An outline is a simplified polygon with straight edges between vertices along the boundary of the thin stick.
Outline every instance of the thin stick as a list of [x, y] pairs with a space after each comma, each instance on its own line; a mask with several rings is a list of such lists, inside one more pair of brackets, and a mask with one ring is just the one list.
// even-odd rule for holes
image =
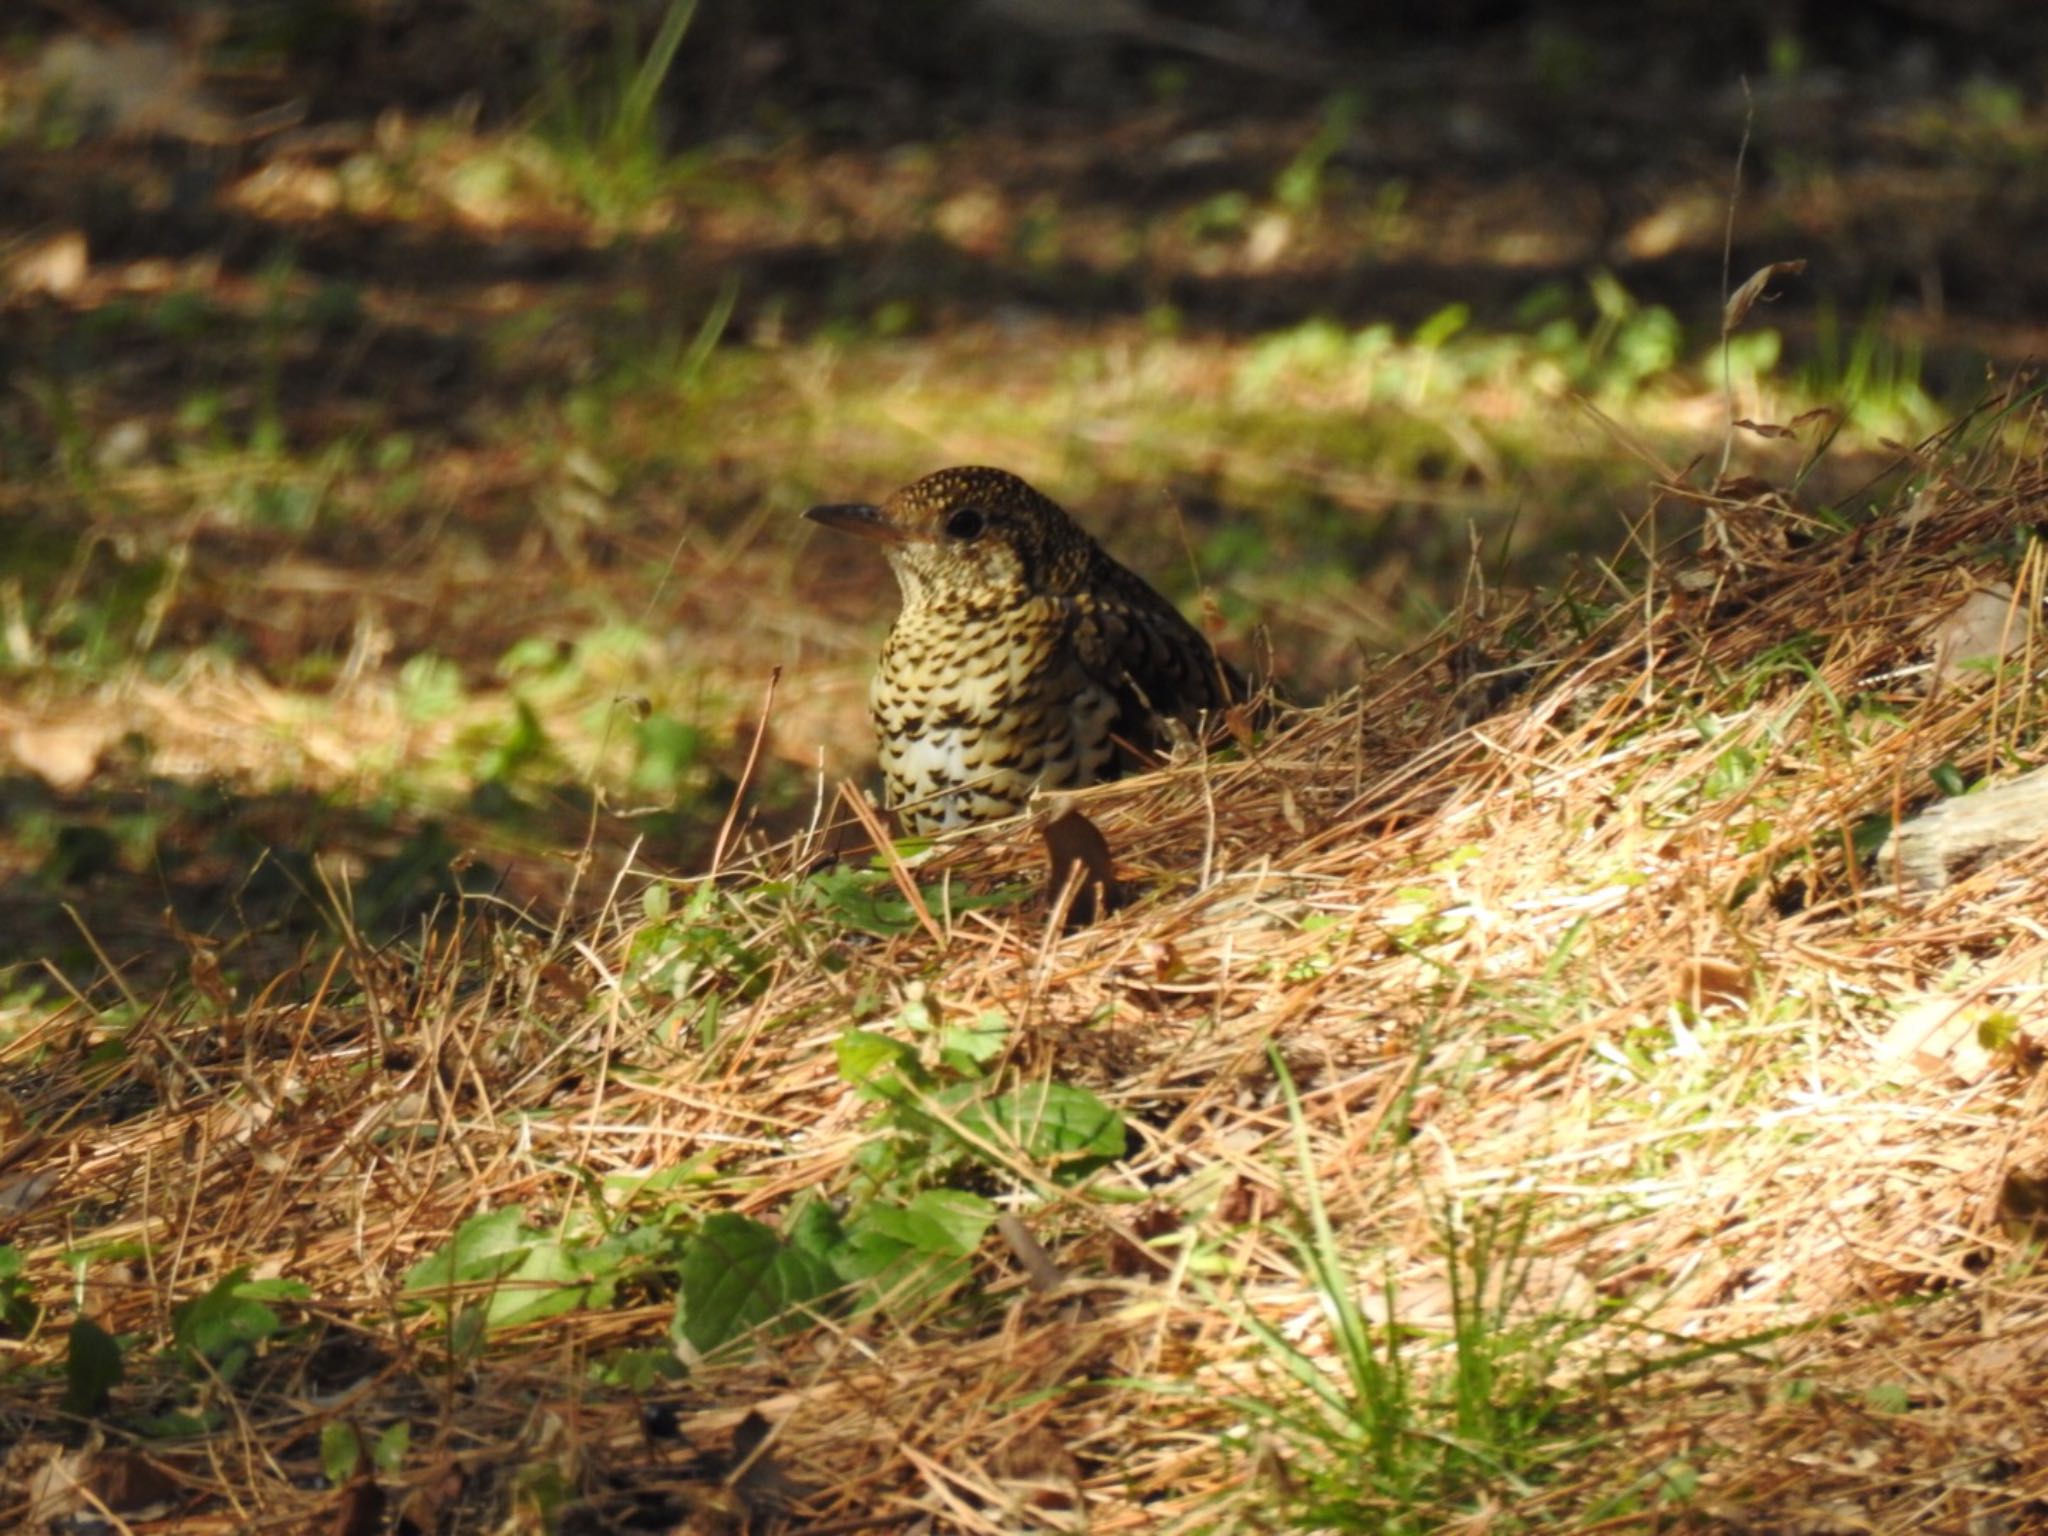
[[752, 780], [771, 717], [773, 704], [782, 669], [778, 664], [772, 669], [765, 693], [761, 712], [741, 775], [716, 841], [710, 862], [708, 878], [716, 879], [732, 832]]
[[1725, 479], [1731, 459], [1735, 430], [1734, 423], [1736, 411], [1732, 385], [1732, 364], [1729, 347], [1732, 329], [1728, 320], [1728, 304], [1732, 294], [1732, 247], [1736, 214], [1742, 188], [1743, 171], [1754, 122], [1754, 100], [1746, 74], [1740, 78], [1745, 105], [1743, 128], [1737, 150], [1725, 220], [1721, 278], [1722, 315], [1721, 344], [1724, 396], [1728, 409], [1728, 419], [1716, 484]]

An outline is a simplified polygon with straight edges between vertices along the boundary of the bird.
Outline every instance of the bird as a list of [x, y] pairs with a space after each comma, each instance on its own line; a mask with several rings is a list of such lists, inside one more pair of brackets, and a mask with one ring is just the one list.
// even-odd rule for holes
[[1200, 731], [1247, 695], [1244, 679], [1164, 597], [1108, 554], [1056, 503], [1015, 475], [997, 468], [964, 465], [927, 474], [880, 502], [813, 506], [804, 515], [815, 523], [881, 544], [900, 588], [901, 608], [884, 644], [869, 696], [887, 805], [912, 834], [927, 836], [1017, 815], [1036, 792], [1078, 788], [1117, 777], [1153, 759], [1174, 740], [1173, 720]]

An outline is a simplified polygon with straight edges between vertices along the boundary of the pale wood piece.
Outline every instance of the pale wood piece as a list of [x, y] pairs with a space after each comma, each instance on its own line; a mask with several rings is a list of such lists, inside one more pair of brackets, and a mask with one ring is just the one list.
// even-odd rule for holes
[[1941, 802], [1896, 827], [1879, 854], [1877, 868], [1880, 878], [1891, 876], [1895, 866], [1903, 889], [1932, 892], [1967, 876], [1987, 863], [2048, 839], [2048, 770], [2038, 770], [1999, 786]]

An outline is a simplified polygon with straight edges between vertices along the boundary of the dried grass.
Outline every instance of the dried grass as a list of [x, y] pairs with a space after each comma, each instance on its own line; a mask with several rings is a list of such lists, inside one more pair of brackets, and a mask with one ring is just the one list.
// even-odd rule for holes
[[[1402, 1513], [1414, 1529], [2013, 1531], [2048, 1521], [2048, 1289], [2011, 1183], [2048, 1168], [2048, 1080], [2039, 1072], [2048, 857], [2022, 857], [1909, 906], [1851, 854], [1852, 825], [1922, 799], [1937, 764], [1977, 777], [2034, 753], [2039, 709], [2030, 682], [1921, 684], [1932, 621], [2007, 558], [2048, 506], [2048, 467], [1948, 452], [1933, 493], [1838, 536], [1761, 487], [1714, 502], [1718, 550], [1548, 603], [1466, 615], [1464, 643], [1536, 669], [1528, 690], [1467, 729], [1434, 655], [1389, 662], [1358, 692], [1291, 715], [1249, 759], [1198, 763], [1079, 796], [1141, 900], [1071, 933], [1042, 904], [967, 913], [890, 940], [833, 932], [786, 904], [740, 899], [732, 917], [776, 963], [706, 1051], [677, 1034], [673, 1010], [623, 984], [634, 878], [589, 870], [599, 920], [536, 930], [475, 905], [406, 955], [351, 950], [250, 1000], [159, 1002], [114, 1027], [81, 1002], [6, 1048], [4, 1078], [17, 1110], [0, 1223], [52, 1313], [8, 1365], [58, 1361], [74, 1306], [151, 1355], [173, 1306], [237, 1267], [306, 1281], [305, 1333], [212, 1397], [215, 1431], [136, 1446], [173, 1487], [160, 1506], [182, 1531], [282, 1529], [335, 1518], [311, 1476], [323, 1425], [413, 1420], [413, 1450], [393, 1497], [443, 1490], [443, 1529], [534, 1524], [533, 1469], [555, 1467], [575, 1494], [564, 1529], [1260, 1530], [1287, 1526], [1301, 1449], [1248, 1420], [1242, 1400], [1284, 1391], [1254, 1318], [1327, 1361], [1328, 1331], [1293, 1232], [1312, 1178], [1374, 1315], [1399, 1317], [1420, 1382], [1439, 1380], [1457, 1307], [1444, 1238], [1494, 1211], [1528, 1220], [1517, 1284], [1496, 1298], [1512, 1324], [1569, 1323], [1539, 1365], [1574, 1433], [1569, 1461]], [[979, 1256], [989, 1327], [886, 1311], [829, 1319], [666, 1391], [680, 1434], [650, 1438], [634, 1394], [589, 1384], [585, 1363], [621, 1346], [663, 1347], [668, 1306], [659, 1296], [505, 1333], [476, 1362], [452, 1364], [431, 1320], [399, 1305], [398, 1278], [471, 1215], [519, 1203], [550, 1219], [608, 1175], [704, 1160], [701, 1206], [781, 1218], [804, 1191], [842, 1189], [871, 1112], [838, 1077], [833, 1045], [846, 1023], [919, 997], [948, 1016], [996, 1012], [1013, 1025], [1010, 1073], [1089, 1086], [1122, 1109], [1138, 1139], [1111, 1184], [1139, 1203], [1019, 1178], [1021, 1235]], [[57, 1410], [62, 1380], [20, 1378], [0, 1411], [14, 1521], [32, 1468], [81, 1430]], [[1020, 825], [942, 847], [914, 875], [973, 888], [1037, 871], [1037, 837]], [[2009, 1013], [2018, 1037], [1970, 1057], [1896, 1039], [1893, 1020], [1935, 999]], [[728, 858], [728, 890], [802, 869], [816, 843]], [[1268, 1047], [1297, 1081], [1313, 1168], [1300, 1168]], [[142, 1257], [89, 1264], [73, 1297], [65, 1253], [126, 1240]], [[1065, 1277], [1050, 1291], [1029, 1278], [1030, 1243]], [[147, 1368], [117, 1392], [131, 1411], [151, 1396]], [[355, 1360], [332, 1397], [325, 1359]]]

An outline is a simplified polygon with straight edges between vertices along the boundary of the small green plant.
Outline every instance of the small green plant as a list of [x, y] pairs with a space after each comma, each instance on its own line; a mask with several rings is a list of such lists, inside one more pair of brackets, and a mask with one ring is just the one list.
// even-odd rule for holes
[[492, 1331], [538, 1322], [573, 1310], [609, 1308], [625, 1283], [649, 1274], [677, 1269], [688, 1256], [690, 1239], [669, 1220], [608, 1227], [587, 1213], [550, 1230], [529, 1226], [525, 1207], [514, 1205], [481, 1214], [463, 1223], [442, 1247], [414, 1265], [404, 1278], [400, 1293], [406, 1300], [446, 1319], [451, 1344], [459, 1355], [472, 1355]]
[[396, 702], [401, 713], [409, 720], [422, 724], [431, 723], [453, 714], [462, 704], [464, 687], [460, 667], [454, 662], [430, 652], [423, 652], [408, 659], [400, 669]]
[[628, 983], [633, 989], [668, 996], [677, 1008], [673, 1029], [693, 1029], [701, 1049], [714, 1046], [725, 1007], [758, 995], [773, 965], [772, 955], [758, 944], [737, 936], [746, 927], [746, 916], [729, 894], [707, 883], [693, 888], [679, 911], [672, 910], [670, 888], [654, 884], [642, 897], [647, 920], [635, 933], [630, 944]]
[[253, 1280], [246, 1268], [237, 1268], [220, 1277], [206, 1292], [172, 1309], [173, 1341], [181, 1348], [207, 1361], [222, 1380], [234, 1380], [259, 1345], [286, 1327], [273, 1302], [301, 1302], [311, 1298], [310, 1288], [300, 1282], [283, 1279]]
[[330, 1421], [322, 1430], [320, 1440], [320, 1457], [322, 1469], [331, 1485], [338, 1487], [348, 1483], [365, 1464], [386, 1475], [396, 1474], [401, 1468], [410, 1445], [411, 1422], [401, 1419], [391, 1424], [366, 1448], [356, 1424], [345, 1420]]
[[1886, 330], [1884, 305], [1874, 303], [1859, 326], [1846, 335], [1837, 307], [1824, 298], [1815, 315], [1815, 348], [1813, 356], [1799, 371], [1799, 385], [1809, 397], [1838, 405], [1865, 433], [1911, 441], [1933, 430], [1942, 412], [1923, 384], [1923, 360], [1920, 345], [1910, 340], [1895, 340]]
[[1322, 119], [1315, 133], [1276, 178], [1272, 196], [1282, 209], [1297, 216], [1312, 216], [1320, 210], [1327, 192], [1327, 169], [1330, 162], [1349, 142], [1363, 109], [1362, 99], [1355, 92], [1346, 91], [1332, 96], [1325, 105]]
[[[897, 885], [889, 867], [879, 860], [867, 866], [843, 865], [824, 870], [790, 886], [770, 888], [778, 892], [787, 891], [795, 905], [839, 927], [884, 937], [912, 932], [921, 926], [921, 918]], [[965, 912], [1010, 906], [1031, 896], [1029, 886], [1001, 886], [978, 892], [937, 884], [919, 886], [919, 896], [927, 911], [942, 924]]]
[[1285, 1382], [1278, 1394], [1237, 1404], [1277, 1440], [1287, 1471], [1292, 1520], [1301, 1529], [1403, 1533], [1432, 1531], [1481, 1500], [1529, 1490], [1568, 1454], [1580, 1435], [1549, 1376], [1575, 1328], [1560, 1319], [1521, 1322], [1516, 1315], [1527, 1277], [1529, 1208], [1505, 1203], [1474, 1210], [1448, 1204], [1438, 1214], [1451, 1320], [1448, 1333], [1431, 1336], [1399, 1321], [1400, 1290], [1391, 1268], [1380, 1290], [1388, 1322], [1371, 1322], [1358, 1299], [1358, 1284], [1312, 1176], [1312, 1152], [1298, 1095], [1276, 1052], [1273, 1058], [1292, 1121], [1307, 1229], [1293, 1240], [1297, 1255], [1323, 1313], [1329, 1361], [1249, 1310], [1242, 1315]]
[[1073, 1182], [1124, 1153], [1125, 1133], [1121, 1117], [1092, 1092], [1054, 1082], [1031, 1082], [1005, 1091], [987, 1074], [1004, 1046], [1005, 1027], [1000, 1019], [982, 1018], [967, 1026], [939, 1024], [925, 1004], [914, 1004], [897, 1022], [914, 1040], [872, 1029], [848, 1029], [836, 1043], [840, 1075], [879, 1108], [855, 1162], [858, 1190], [901, 1197], [978, 1166], [1004, 1176], [1043, 1168], [1058, 1182]]

